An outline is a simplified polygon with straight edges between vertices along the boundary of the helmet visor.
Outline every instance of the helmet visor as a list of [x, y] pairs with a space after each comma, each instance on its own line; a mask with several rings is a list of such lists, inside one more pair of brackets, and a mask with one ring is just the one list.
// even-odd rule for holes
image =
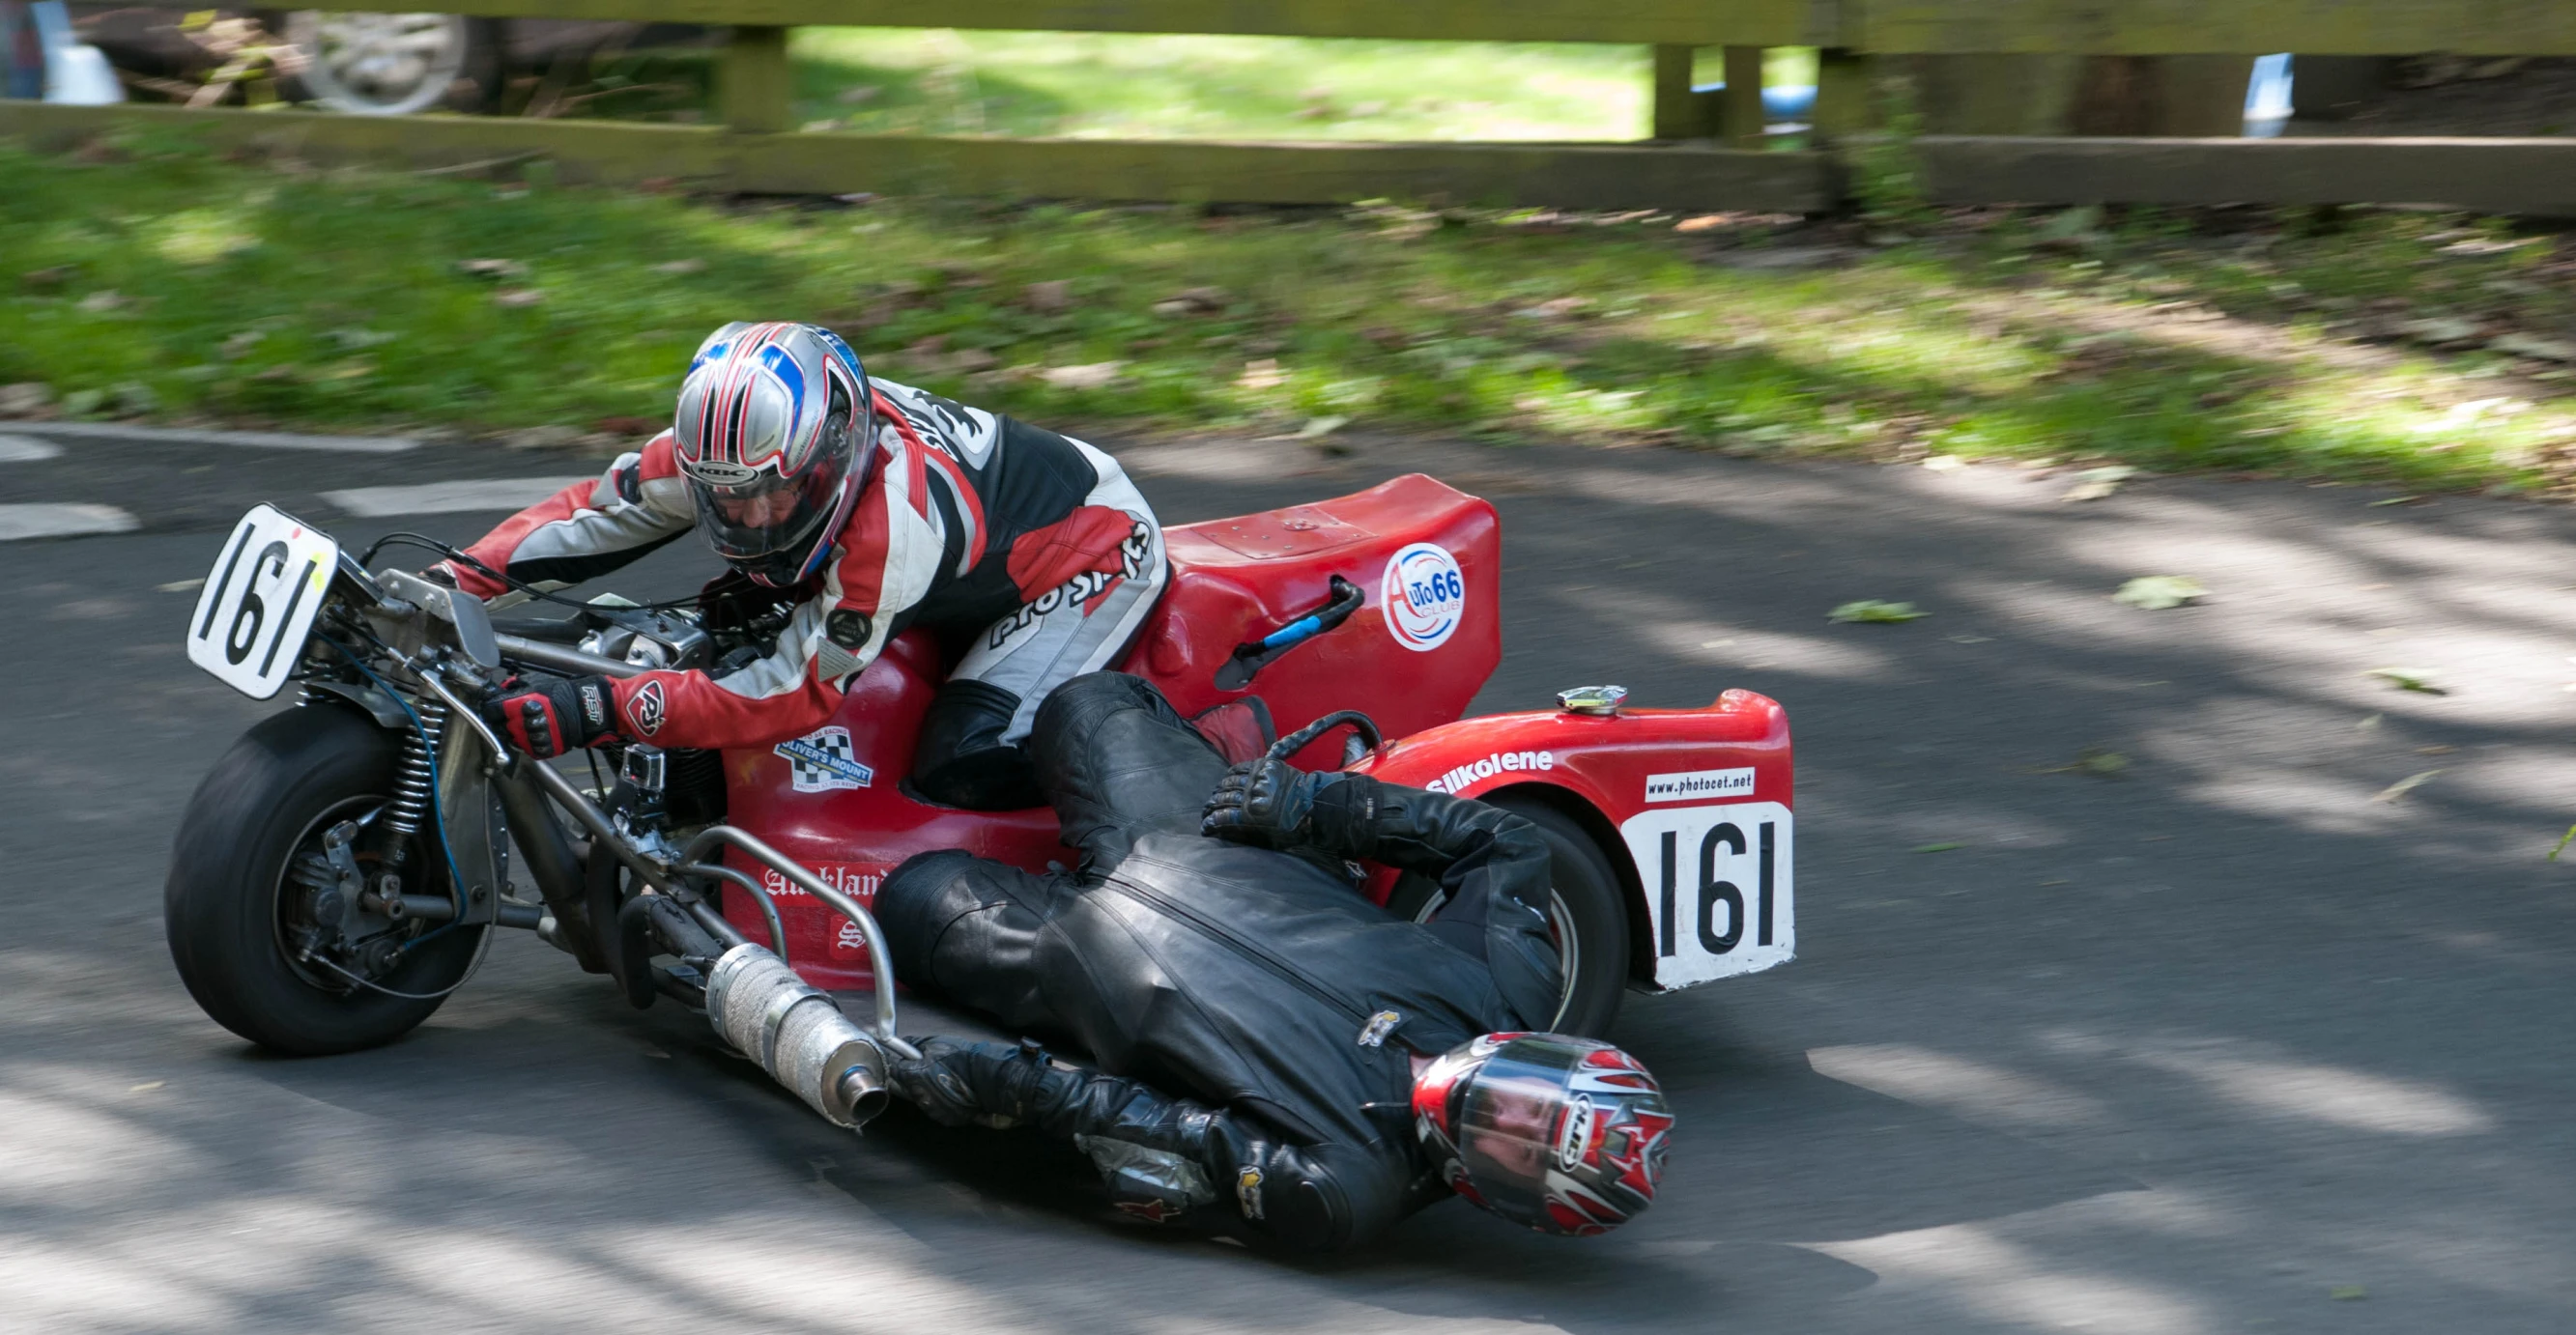
[[693, 475], [690, 480], [699, 529], [722, 558], [740, 561], [758, 560], [792, 549], [808, 541], [835, 510], [847, 469], [846, 456], [818, 458], [799, 474], [785, 477], [768, 467], [756, 469], [749, 480], [733, 484], [717, 484]]
[[1569, 1100], [1566, 1089], [1567, 1071], [1580, 1054], [1560, 1045], [1522, 1040], [1496, 1052], [1456, 1096], [1460, 1101], [1454, 1115], [1459, 1156], [1469, 1176], [1493, 1198], [1526, 1195], [1532, 1207], [1548, 1172], [1573, 1137], [1580, 1154], [1580, 1140], [1590, 1132], [1589, 1100]]

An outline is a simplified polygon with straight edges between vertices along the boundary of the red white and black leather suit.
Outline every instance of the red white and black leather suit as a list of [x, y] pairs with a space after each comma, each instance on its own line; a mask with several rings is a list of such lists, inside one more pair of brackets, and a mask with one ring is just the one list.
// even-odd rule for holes
[[[1166, 580], [1162, 533], [1149, 507], [1112, 457], [1086, 443], [883, 379], [870, 378], [879, 450], [819, 572], [792, 591], [800, 602], [769, 656], [726, 672], [656, 671], [614, 683], [616, 731], [665, 748], [759, 747], [811, 732], [830, 719], [850, 678], [873, 662], [891, 637], [914, 624], [976, 637], [927, 715], [913, 770], [916, 784], [933, 799], [980, 807], [1035, 804], [1022, 748], [1039, 702], [1056, 683], [1111, 664], [1141, 626]], [[577, 484], [509, 519], [467, 550], [478, 561], [543, 589], [561, 588], [605, 574], [687, 533], [696, 517], [669, 431], [614, 462], [598, 482]], [[506, 603], [508, 586], [458, 562], [452, 576], [465, 591]]]
[[[936, 1118], [1078, 1137], [1127, 1214], [1305, 1249], [1353, 1247], [1450, 1191], [1412, 1125], [1413, 1057], [1434, 1057], [1489, 1032], [1546, 1029], [1558, 1005], [1558, 961], [1538, 906], [1549, 896], [1551, 853], [1531, 823], [1485, 803], [1343, 775], [1318, 788], [1304, 842], [1286, 852], [1203, 835], [1202, 811], [1228, 764], [1148, 682], [1101, 672], [1061, 686], [1039, 711], [1029, 751], [1079, 867], [1044, 876], [956, 852], [918, 856], [889, 875], [875, 903], [900, 978], [984, 1012], [1012, 1031], [1077, 1043], [1099, 1063], [1094, 1071], [1049, 1058], [1032, 1045], [934, 1043], [895, 1071], [897, 1089]], [[1369, 858], [1439, 878], [1450, 900], [1430, 926], [1398, 919], [1354, 892], [1344, 859]]]

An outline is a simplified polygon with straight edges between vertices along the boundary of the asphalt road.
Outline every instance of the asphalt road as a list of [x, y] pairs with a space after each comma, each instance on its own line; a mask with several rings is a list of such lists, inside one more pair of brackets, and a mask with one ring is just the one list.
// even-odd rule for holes
[[[1165, 445], [1129, 454], [1156, 505], [1176, 522], [1340, 493], [1419, 466], [1493, 498], [1506, 516], [1506, 659], [1479, 708], [1529, 707], [1564, 685], [1617, 679], [1646, 704], [1696, 704], [1741, 685], [1784, 700], [1798, 736], [1800, 960], [1767, 974], [1627, 1004], [1615, 1035], [1659, 1072], [1682, 1116], [1662, 1205], [1604, 1240], [1526, 1236], [1455, 1202], [1417, 1216], [1369, 1255], [1299, 1262], [1121, 1228], [1085, 1210], [1078, 1161], [1012, 1137], [943, 1132], [899, 1111], [858, 1139], [820, 1123], [668, 1003], [640, 1014], [531, 937], [504, 938], [484, 974], [415, 1036], [380, 1052], [311, 1062], [265, 1058], [204, 1019], [177, 985], [161, 937], [159, 892], [176, 815], [213, 756], [262, 711], [186, 665], [178, 625], [219, 535], [249, 502], [270, 498], [356, 539], [402, 525], [462, 539], [497, 514], [351, 519], [316, 496], [334, 488], [583, 472], [581, 460], [428, 450], [378, 457], [157, 443], [0, 464], [0, 501], [115, 503], [141, 524], [128, 535], [0, 543], [0, 798], [0, 1327], [51, 1332], [385, 1330], [1663, 1331], [2534, 1332], [2576, 1329], [2576, 866], [2543, 859], [2576, 810], [2576, 513], [2474, 498], [2373, 508], [2387, 493], [2213, 480], [2150, 481], [2089, 505], [2020, 470], [1782, 466], [1644, 452], [1504, 451], [1364, 442], [1338, 460], [1292, 445]], [[2106, 599], [2126, 577], [2167, 572], [2209, 585], [2207, 606], [2151, 614]], [[1906, 625], [1829, 626], [1824, 611], [1852, 598], [1910, 599], [1934, 615]], [[654, 593], [690, 577], [678, 547], [619, 586]], [[2430, 668], [2449, 695], [2402, 692], [2364, 671]], [[2088, 747], [2129, 762], [2107, 778], [2075, 765]]]

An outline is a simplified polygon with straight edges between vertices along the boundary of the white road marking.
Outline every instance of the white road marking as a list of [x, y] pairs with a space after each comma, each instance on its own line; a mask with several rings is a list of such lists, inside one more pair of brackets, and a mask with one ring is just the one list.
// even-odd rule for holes
[[289, 450], [370, 454], [397, 454], [418, 448], [419, 442], [405, 438], [338, 437], [266, 432], [206, 430], [103, 423], [10, 422], [10, 430], [40, 436], [70, 439], [117, 439], [166, 444], [194, 444]]
[[0, 463], [34, 462], [57, 457], [62, 452], [60, 447], [31, 437], [9, 434], [0, 434]]
[[131, 532], [140, 527], [132, 515], [116, 507], [94, 504], [62, 503], [0, 504], [0, 541]]
[[595, 480], [586, 476], [463, 480], [412, 485], [357, 488], [320, 493], [324, 500], [355, 518], [471, 511], [522, 509], [573, 484]]

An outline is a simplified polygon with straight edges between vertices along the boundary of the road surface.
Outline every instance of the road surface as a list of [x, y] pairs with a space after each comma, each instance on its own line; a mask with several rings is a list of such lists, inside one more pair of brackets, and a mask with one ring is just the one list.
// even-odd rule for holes
[[[11, 635], [0, 744], [0, 1129], [0, 1327], [54, 1332], [395, 1330], [1625, 1332], [2551, 1332], [2576, 1328], [2576, 864], [2543, 860], [2576, 811], [2576, 513], [2478, 498], [2373, 507], [2387, 492], [2199, 479], [2142, 481], [2092, 504], [2060, 501], [2068, 481], [1994, 465], [1952, 471], [1369, 441], [1336, 458], [1297, 444], [1161, 444], [1128, 454], [1164, 517], [1179, 522], [1337, 494], [1419, 467], [1492, 498], [1504, 513], [1506, 660], [1477, 707], [1535, 707], [1560, 687], [1612, 679], [1646, 705], [1697, 705], [1740, 685], [1786, 702], [1798, 740], [1799, 961], [1767, 974], [1626, 1004], [1615, 1035], [1660, 1074], [1681, 1116], [1662, 1204], [1604, 1240], [1544, 1240], [1452, 1203], [1417, 1216], [1366, 1256], [1296, 1262], [1118, 1227], [1085, 1206], [1081, 1161], [1014, 1137], [941, 1131], [900, 1110], [857, 1138], [821, 1123], [667, 1002], [641, 1014], [529, 935], [505, 935], [482, 975], [413, 1037], [379, 1052], [308, 1062], [263, 1057], [203, 1018], [180, 988], [163, 946], [159, 894], [178, 810], [215, 755], [262, 711], [186, 665], [178, 627], [220, 535], [249, 503], [269, 499], [355, 540], [401, 527], [463, 540], [500, 516], [496, 508], [402, 515], [404, 505], [507, 505], [513, 480], [585, 473], [589, 461], [432, 447], [373, 454], [167, 438], [116, 442], [0, 423], [0, 524], [121, 510], [124, 531], [0, 542], [0, 619]], [[2141, 574], [2189, 574], [2213, 591], [2205, 606], [2145, 613], [2106, 596]], [[683, 543], [615, 583], [630, 593], [682, 591], [706, 564]], [[1859, 597], [1911, 601], [1932, 615], [1903, 625], [1829, 625], [1826, 609]], [[2380, 666], [2432, 671], [2437, 696], [2363, 674]]]

